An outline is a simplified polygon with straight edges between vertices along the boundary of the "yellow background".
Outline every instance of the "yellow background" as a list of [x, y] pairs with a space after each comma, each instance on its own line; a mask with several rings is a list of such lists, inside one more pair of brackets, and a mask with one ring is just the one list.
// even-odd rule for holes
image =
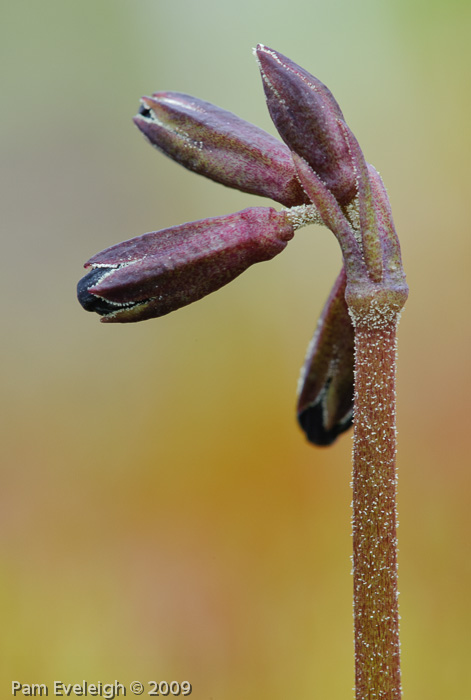
[[258, 41], [278, 49], [319, 77], [335, 94], [369, 161], [380, 170], [389, 189], [411, 291], [400, 327], [398, 384], [400, 563], [403, 677], [407, 698], [471, 698], [470, 653], [471, 527], [469, 450], [470, 60], [470, 4], [465, 0], [258, 1], [188, 0], [17, 0], [2, 3], [0, 22], [1, 99], [2, 372], [0, 548], [1, 697], [9, 697], [12, 679], [25, 683], [190, 680], [195, 699], [352, 698], [353, 664], [350, 557], [350, 434], [327, 450], [307, 446], [294, 418], [296, 380], [304, 352], [340, 263], [339, 249], [331, 233], [315, 226], [301, 230], [282, 256], [252, 269], [217, 294], [164, 318], [135, 325], [102, 325], [75, 302], [75, 287], [86, 259], [109, 245], [151, 230], [265, 203], [190, 174], [152, 149], [130, 121], [142, 94], [168, 89], [196, 94], [272, 131], [252, 48]]

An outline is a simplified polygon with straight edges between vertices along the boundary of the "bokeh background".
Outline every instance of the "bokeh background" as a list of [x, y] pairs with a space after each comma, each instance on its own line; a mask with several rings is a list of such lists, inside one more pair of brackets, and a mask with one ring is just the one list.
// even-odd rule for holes
[[465, 0], [321, 1], [225, 0], [2, 0], [0, 21], [2, 286], [1, 547], [1, 696], [9, 696], [12, 679], [25, 683], [190, 680], [194, 699], [352, 698], [353, 668], [350, 556], [350, 434], [327, 450], [307, 446], [294, 420], [295, 388], [304, 352], [341, 261], [337, 245], [330, 232], [314, 226], [301, 230], [282, 256], [251, 269], [219, 293], [164, 318], [135, 325], [102, 325], [75, 302], [75, 286], [86, 258], [109, 245], [147, 231], [264, 203], [190, 174], [152, 149], [131, 123], [140, 95], [165, 88], [192, 93], [222, 106], [274, 133], [251, 49], [258, 41], [277, 48], [318, 76], [334, 92], [367, 157], [382, 172], [392, 200], [411, 292], [400, 326], [398, 383], [400, 496], [400, 575], [404, 688], [409, 698], [470, 698], [471, 530], [469, 447], [469, 247], [471, 5]]

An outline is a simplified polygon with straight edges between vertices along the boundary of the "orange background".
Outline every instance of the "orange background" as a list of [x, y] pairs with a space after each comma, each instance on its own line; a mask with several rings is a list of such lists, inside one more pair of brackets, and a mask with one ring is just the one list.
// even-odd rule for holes
[[109, 245], [144, 232], [265, 203], [192, 175], [153, 150], [130, 122], [142, 94], [168, 89], [194, 93], [272, 131], [252, 48], [259, 41], [276, 48], [318, 76], [335, 94], [369, 161], [380, 170], [389, 189], [411, 291], [400, 327], [398, 379], [400, 570], [404, 688], [408, 697], [434, 699], [471, 697], [470, 654], [471, 527], [469, 449], [469, 299], [470, 5], [463, 0], [412, 0], [311, 2], [190, 0], [49, 0], [39, 3], [19, 1], [3, 4], [0, 17], [2, 81], [1, 172], [2, 214], [2, 372], [0, 554], [2, 697], [10, 694], [12, 679], [26, 683], [190, 680], [194, 699], [351, 698], [353, 667], [350, 557], [350, 434], [327, 450], [307, 446], [294, 418], [295, 388], [304, 352], [340, 263], [339, 249], [331, 233], [315, 226], [301, 230], [281, 257], [252, 269], [219, 293], [164, 318], [135, 325], [102, 325], [75, 302], [75, 287], [86, 259]]

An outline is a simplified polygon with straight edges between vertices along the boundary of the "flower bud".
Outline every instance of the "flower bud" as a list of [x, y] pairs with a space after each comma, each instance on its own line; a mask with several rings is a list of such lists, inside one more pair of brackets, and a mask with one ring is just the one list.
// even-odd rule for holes
[[344, 117], [333, 95], [323, 83], [286, 57], [262, 45], [257, 45], [256, 54], [260, 68], [269, 111], [276, 128], [289, 148], [305, 159], [333, 194], [341, 205], [345, 205], [352, 201], [356, 194], [356, 177], [347, 142], [341, 127]]
[[91, 258], [84, 266], [92, 269], [78, 284], [78, 298], [84, 309], [102, 314], [104, 322], [133, 322], [161, 316], [193, 302], [218, 289], [234, 279], [252, 264], [270, 259], [282, 251], [293, 235], [294, 228], [285, 211], [278, 212], [272, 208], [254, 207], [230, 215], [193, 222], [146, 234], [113, 246]]
[[317, 445], [331, 445], [337, 437], [351, 426], [353, 413], [354, 355], [354, 331], [345, 300], [346, 277], [344, 268], [342, 268], [323, 311], [313, 338], [309, 347], [300, 380], [298, 394], [298, 420], [309, 441]]
[[174, 92], [161, 92], [149, 97], [142, 97], [140, 111], [134, 118], [134, 122], [152, 144], [168, 156], [187, 168], [225, 185], [245, 192], [268, 197], [289, 207], [309, 202], [299, 185], [291, 159], [289, 149], [277, 139], [262, 130], [231, 113], [207, 102], [187, 95]]

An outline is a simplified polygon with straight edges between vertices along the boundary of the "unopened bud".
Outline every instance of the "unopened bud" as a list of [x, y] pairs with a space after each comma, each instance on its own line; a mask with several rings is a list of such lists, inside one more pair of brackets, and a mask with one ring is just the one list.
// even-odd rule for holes
[[346, 205], [356, 197], [356, 176], [349, 150], [341, 125], [344, 120], [341, 110], [332, 94], [325, 85], [305, 70], [281, 54], [262, 45], [257, 45], [256, 54], [260, 68], [269, 111], [277, 130], [289, 148], [305, 159], [333, 194], [341, 205]]
[[313, 338], [309, 347], [300, 379], [298, 397], [298, 420], [309, 441], [317, 445], [329, 445], [343, 432], [351, 426], [353, 413], [354, 357], [354, 331], [345, 300], [346, 276], [342, 268], [323, 311]]
[[200, 299], [233, 280], [252, 264], [271, 259], [283, 250], [293, 235], [294, 228], [285, 211], [278, 212], [272, 208], [254, 207], [230, 215], [193, 222], [146, 234], [111, 247], [91, 258], [84, 266], [92, 269], [78, 284], [79, 301], [85, 309], [101, 314], [104, 322], [133, 322], [161, 316]]
[[268, 197], [289, 207], [307, 203], [307, 198], [297, 180], [289, 149], [281, 142], [261, 129], [227, 111], [200, 99], [176, 92], [161, 92], [149, 97], [142, 97], [140, 111], [134, 118], [134, 122], [152, 144], [168, 156], [188, 169], [230, 187], [253, 194]]

